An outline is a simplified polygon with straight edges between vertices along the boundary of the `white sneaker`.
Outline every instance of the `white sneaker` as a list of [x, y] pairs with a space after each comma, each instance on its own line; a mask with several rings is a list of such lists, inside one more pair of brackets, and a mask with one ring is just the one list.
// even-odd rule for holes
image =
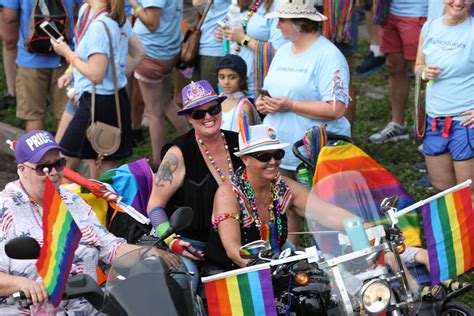
[[391, 141], [397, 141], [407, 139], [409, 139], [409, 135], [407, 127], [401, 125], [394, 122], [389, 122], [383, 130], [370, 136], [369, 141], [376, 144], [383, 143]]

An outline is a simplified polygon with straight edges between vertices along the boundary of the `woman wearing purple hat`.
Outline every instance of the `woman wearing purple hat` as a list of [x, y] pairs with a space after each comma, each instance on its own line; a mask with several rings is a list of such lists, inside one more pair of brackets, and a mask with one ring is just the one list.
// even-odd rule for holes
[[[16, 260], [8, 258], [4, 252], [5, 243], [16, 237], [27, 236], [35, 238], [41, 245], [43, 241], [43, 201], [46, 176], [56, 188], [82, 234], [79, 245], [74, 254], [74, 258], [70, 274], [76, 274], [85, 273], [97, 279], [96, 268], [99, 260], [108, 265], [115, 258], [139, 247], [135, 245], [128, 245], [124, 239], [114, 236], [102, 225], [89, 205], [74, 192], [60, 185], [64, 175], [65, 159], [60, 157], [61, 148], [49, 132], [38, 130], [34, 130], [24, 135], [17, 141], [15, 151], [19, 180], [8, 183], [0, 195], [0, 299], [21, 290], [34, 305], [48, 302], [48, 295], [43, 282], [36, 269], [36, 260]], [[79, 299], [74, 299], [60, 303], [58, 312], [67, 308], [68, 313], [86, 315], [92, 314], [94, 310], [92, 306]], [[161, 255], [171, 267], [179, 267], [179, 262], [176, 256], [160, 250], [155, 254]], [[10, 307], [7, 312], [1, 304], [0, 314], [20, 314], [17, 306]], [[48, 309], [46, 305], [40, 305], [41, 309]]]
[[[195, 260], [202, 260], [202, 251], [206, 245], [211, 227], [211, 218], [214, 195], [220, 185], [230, 179], [235, 169], [241, 166], [241, 160], [232, 154], [238, 149], [237, 133], [228, 131], [221, 131], [222, 115], [221, 103], [224, 98], [217, 95], [207, 81], [203, 80], [187, 85], [182, 91], [183, 107], [177, 115], [185, 115], [188, 121], [193, 127], [191, 131], [179, 137], [163, 148], [164, 157], [157, 174], [147, 210], [152, 224], [158, 236], [164, 233], [169, 226], [168, 218], [177, 207], [184, 206], [193, 207], [194, 215], [192, 223], [187, 229], [178, 232], [180, 239], [175, 235], [166, 240], [169, 247], [176, 252], [186, 257], [184, 261], [190, 270], [196, 272], [196, 281], [199, 281], [196, 266], [189, 258]], [[193, 282], [195, 287], [199, 282]]]

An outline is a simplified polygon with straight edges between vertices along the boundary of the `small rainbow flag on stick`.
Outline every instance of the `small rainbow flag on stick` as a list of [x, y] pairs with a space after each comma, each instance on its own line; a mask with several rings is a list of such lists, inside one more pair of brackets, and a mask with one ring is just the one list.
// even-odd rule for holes
[[211, 277], [203, 278], [208, 303], [209, 315], [230, 315], [234, 316], [239, 315], [276, 315], [276, 309], [271, 276], [271, 272], [266, 264], [262, 269], [255, 271], [259, 266], [255, 266], [241, 269], [219, 274]]
[[433, 285], [438, 284], [446, 280], [457, 276], [465, 272], [474, 267], [474, 218], [471, 198], [470, 181], [468, 180], [463, 187], [453, 192], [449, 189], [437, 195], [437, 198], [422, 206], [422, 214], [425, 231], [430, 264], [431, 281]]
[[40, 256], [36, 264], [39, 274], [42, 278], [50, 299], [50, 300], [56, 308], [62, 299], [73, 260], [75, 251], [82, 236], [81, 232], [60, 196], [48, 177], [46, 177], [45, 185], [43, 209], [43, 245], [40, 252]]

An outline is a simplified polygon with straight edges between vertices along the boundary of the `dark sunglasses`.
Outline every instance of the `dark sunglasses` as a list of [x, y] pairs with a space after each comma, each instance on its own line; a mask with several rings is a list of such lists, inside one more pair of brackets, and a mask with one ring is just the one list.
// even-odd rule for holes
[[39, 164], [34, 167], [24, 164], [26, 166], [31, 169], [35, 171], [35, 173], [39, 176], [45, 176], [46, 174], [43, 169], [47, 168], [50, 172], [54, 167], [55, 170], [59, 172], [63, 171], [65, 166], [66, 166], [66, 160], [65, 158], [61, 158], [52, 163], [43, 164]]
[[276, 160], [281, 160], [285, 156], [285, 152], [283, 149], [279, 149], [273, 152], [261, 152], [249, 153], [248, 155], [256, 159], [261, 162], [266, 162], [270, 161], [272, 157]]
[[195, 120], [199, 120], [204, 118], [206, 115], [206, 113], [210, 114], [211, 116], [215, 116], [221, 112], [222, 110], [221, 104], [217, 104], [213, 106], [212, 106], [205, 110], [197, 110], [193, 111], [190, 113], [190, 117]]

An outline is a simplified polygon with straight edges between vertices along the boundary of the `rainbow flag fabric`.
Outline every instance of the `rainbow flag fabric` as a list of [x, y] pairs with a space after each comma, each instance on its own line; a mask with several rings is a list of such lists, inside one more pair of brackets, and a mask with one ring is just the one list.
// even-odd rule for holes
[[[322, 147], [319, 155], [313, 180], [313, 191], [321, 198], [326, 201], [349, 210], [369, 222], [380, 223], [388, 222], [388, 218], [382, 218], [379, 211], [382, 200], [388, 196], [399, 195], [398, 209], [402, 209], [414, 203], [413, 199], [394, 176], [358, 147], [350, 143], [345, 143]], [[420, 229], [420, 219], [418, 214], [416, 210], [404, 215], [399, 218], [399, 226], [405, 236], [407, 245], [412, 246], [421, 246]]]
[[422, 214], [429, 257], [430, 267], [431, 281], [433, 285], [438, 284], [448, 279], [453, 278], [465, 272], [474, 267], [474, 219], [472, 207], [470, 187], [466, 187], [455, 192], [447, 194], [442, 197], [422, 206]]
[[73, 260], [75, 251], [82, 236], [81, 232], [64, 202], [47, 176], [46, 178], [45, 185], [43, 211], [43, 244], [36, 264], [39, 274], [42, 278], [52, 304], [57, 307], [62, 299]]
[[[208, 304], [209, 316], [222, 315], [230, 315], [234, 316], [243, 315], [277, 315], [274, 296], [270, 268], [220, 278], [219, 275], [214, 276], [214, 280], [205, 283], [205, 290]], [[236, 272], [239, 270], [235, 270], [231, 272]]]

